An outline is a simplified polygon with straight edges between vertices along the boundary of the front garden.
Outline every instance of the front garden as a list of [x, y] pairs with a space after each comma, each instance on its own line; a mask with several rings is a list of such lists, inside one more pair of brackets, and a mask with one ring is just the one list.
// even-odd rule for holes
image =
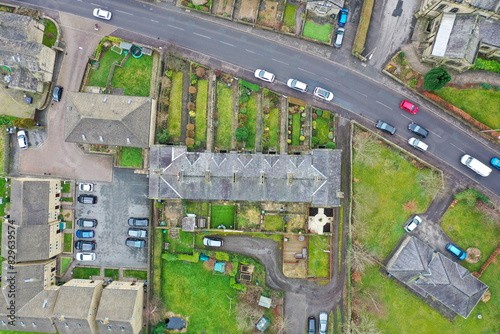
[[279, 95], [264, 88], [263, 93], [263, 98], [262, 107], [264, 116], [263, 125], [263, 130], [262, 147], [263, 153], [268, 153], [272, 152], [280, 154], [280, 137], [281, 131], [280, 116], [280, 100]]
[[119, 160], [120, 166], [124, 167], [141, 168], [143, 163], [142, 156], [142, 148], [130, 147], [121, 147], [118, 154], [119, 156]]
[[318, 235], [314, 236], [309, 236], [309, 242], [308, 246], [309, 252], [308, 265], [309, 275], [315, 278], [322, 278], [329, 279], [330, 253], [330, 242], [331, 236], [323, 236]]
[[211, 205], [211, 228], [213, 229], [217, 228], [218, 229], [223, 229], [234, 228], [235, 214], [235, 205]]
[[318, 109], [312, 109], [312, 136], [311, 141], [313, 149], [314, 148], [322, 147], [333, 148], [336, 146], [331, 147], [327, 147], [326, 144], [334, 142], [335, 134], [335, 117], [329, 111], [325, 111]]
[[214, 127], [215, 151], [224, 151], [228, 152], [231, 150], [232, 138], [233, 116], [233, 89], [232, 85], [233, 81], [233, 77], [220, 71], [216, 71], [217, 82], [216, 83], [216, 100], [217, 102], [214, 114], [214, 119], [213, 123]]

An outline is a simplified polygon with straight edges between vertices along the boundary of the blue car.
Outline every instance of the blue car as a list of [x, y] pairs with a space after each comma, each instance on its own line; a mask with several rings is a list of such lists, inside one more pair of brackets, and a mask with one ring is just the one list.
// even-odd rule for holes
[[451, 243], [448, 243], [446, 246], [446, 250], [447, 250], [452, 254], [458, 258], [460, 260], [464, 260], [466, 257], [466, 252], [462, 249], [455, 245]]
[[490, 162], [491, 164], [491, 165], [500, 170], [500, 159], [495, 157], [493, 158], [492, 158]]
[[76, 232], [76, 236], [79, 238], [94, 238], [95, 236], [95, 231], [91, 230], [77, 230]]
[[348, 14], [348, 10], [347, 9], [343, 9], [339, 12], [338, 17], [338, 24], [340, 27], [344, 27], [347, 21]]

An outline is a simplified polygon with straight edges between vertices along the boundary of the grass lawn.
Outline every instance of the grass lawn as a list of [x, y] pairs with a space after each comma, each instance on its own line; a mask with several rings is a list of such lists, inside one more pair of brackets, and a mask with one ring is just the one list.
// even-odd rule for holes
[[299, 139], [300, 135], [300, 130], [301, 126], [300, 117], [301, 119], [300, 113], [294, 113], [292, 117], [292, 145], [299, 145], [300, 143]]
[[77, 267], [76, 267], [73, 271], [73, 278], [88, 279], [92, 276], [96, 276], [100, 275], [100, 268]]
[[111, 87], [118, 88], [124, 88], [124, 95], [131, 96], [140, 96], [147, 97], [149, 96], [153, 62], [153, 56], [143, 56], [137, 59], [131, 56], [127, 60], [123, 66], [124, 68], [116, 67], [111, 82]]
[[194, 237], [192, 233], [180, 231], [179, 233], [180, 237], [179, 239], [172, 239], [168, 237], [168, 233], [163, 234], [163, 241], [166, 242], [170, 243], [170, 248], [169, 252], [174, 253], [192, 253], [193, 251], [192, 244], [193, 246], [193, 239]]
[[329, 236], [309, 236], [309, 251], [308, 268], [314, 273], [316, 277], [329, 277], [329, 273], [328, 269], [329, 265], [329, 252], [324, 252], [324, 250], [329, 250]]
[[119, 270], [117, 269], [105, 269], [105, 277], [111, 277], [114, 281], [118, 281], [119, 279]]
[[70, 193], [71, 183], [72, 182], [62, 182], [62, 193]]
[[[87, 86], [91, 86], [106, 87], [107, 80], [111, 69], [111, 65], [116, 61], [121, 62], [125, 55], [123, 53], [120, 55], [114, 52], [109, 49], [103, 49], [102, 54], [101, 52], [102, 58], [101, 56], [99, 68], [98, 70], [90, 69]], [[84, 52], [84, 50], [79, 50], [80, 52]]]
[[156, 229], [154, 235], [154, 248], [153, 267], [154, 271], [153, 272], [153, 290], [154, 288], [153, 295], [159, 296], [161, 292], [161, 288], [162, 266], [162, 262], [161, 257], [162, 253], [163, 239], [167, 234], [162, 232], [167, 232], [166, 230]]
[[278, 132], [279, 128], [279, 112], [278, 108], [272, 108], [270, 109], [269, 118], [270, 123], [269, 132], [269, 146], [271, 147], [275, 146], [278, 147], [279, 145], [279, 136]]
[[247, 103], [247, 120], [246, 127], [248, 131], [248, 136], [246, 141], [245, 150], [253, 150], [255, 147], [256, 125], [257, 105], [257, 97], [258, 97], [257, 93], [252, 91], [252, 92]]
[[191, 201], [187, 203], [186, 213], [192, 213], [197, 215], [198, 216], [209, 216], [209, 203], [207, 202], [193, 202]]
[[[497, 129], [500, 128], [500, 114], [499, 110], [500, 102], [500, 92], [490, 91], [483, 89], [472, 89], [460, 90], [452, 88], [444, 88], [432, 92], [457, 107], [463, 110], [475, 119], [493, 129]], [[477, 102], [481, 100], [481, 104]]]
[[318, 117], [318, 118], [313, 121], [316, 121], [318, 134], [317, 137], [319, 140], [318, 145], [325, 145], [328, 141], [332, 141], [328, 139], [329, 127], [329, 119], [327, 119], [323, 117]]
[[64, 233], [64, 252], [71, 252], [73, 248], [72, 249], [73, 235], [72, 233]]
[[[6, 127], [8, 126], [2, 125], [0, 128], [1, 133], [0, 134], [0, 156], [4, 156], [5, 154], [5, 145]], [[0, 164], [0, 174], [4, 174], [5, 170], [4, 162], [2, 161]]]
[[[1, 178], [0, 179], [0, 197], [5, 198], [9, 196], [9, 194], [7, 194], [6, 181], [4, 177], [3, 177]], [[5, 200], [3, 204], [0, 204], [0, 215], [3, 216], [5, 215], [5, 209], [8, 204]], [[0, 231], [1, 233], [1, 228], [2, 224], [0, 224]]]
[[63, 274], [70, 263], [72, 259], [67, 257], [62, 257], [61, 260], [61, 273]]
[[147, 280], [147, 271], [131, 270], [124, 270], [123, 275], [125, 277], [137, 278], [139, 280]]
[[232, 122], [233, 102], [232, 89], [229, 87], [224, 87], [222, 83], [218, 83], [218, 87], [217, 107], [219, 116], [218, 117], [218, 128], [216, 141], [216, 145], [220, 149], [231, 150], [232, 128]]
[[263, 229], [267, 231], [283, 231], [283, 220], [281, 216], [267, 215], [266, 214], [264, 221], [264, 227]]
[[211, 205], [211, 228], [215, 228], [222, 224], [228, 228], [234, 224], [235, 206], [233, 205]]
[[55, 25], [51, 20], [46, 19], [42, 21], [45, 26], [45, 29], [42, 43], [46, 46], [50, 48], [54, 45], [57, 38], [57, 29]]
[[124, 147], [122, 148], [121, 157], [121, 166], [124, 167], [130, 167], [141, 168], [142, 166], [142, 148], [130, 147]]
[[[472, 264], [462, 260], [461, 264], [471, 272], [478, 271], [497, 247], [500, 239], [500, 229], [497, 224], [493, 219], [489, 219], [477, 208], [475, 204], [468, 204], [463, 200], [459, 200], [455, 207], [450, 207], [441, 220], [441, 227], [456, 244], [465, 250], [470, 247], [474, 247], [480, 249], [482, 253], [482, 258], [477, 264]], [[452, 229], [450, 232], [450, 226]]]
[[72, 222], [70, 221], [65, 221], [66, 225], [67, 230], [68, 229], [72, 229]]
[[169, 116], [168, 121], [168, 127], [169, 133], [171, 137], [180, 137], [181, 133], [181, 124], [182, 102], [182, 80], [183, 76], [182, 72], [174, 72], [172, 76], [172, 88], [170, 94], [170, 103], [168, 111]]
[[196, 100], [196, 120], [195, 135], [195, 139], [202, 142], [206, 142], [207, 138], [206, 119], [207, 114], [208, 90], [208, 80], [198, 80], [198, 88]]
[[299, 6], [292, 5], [288, 3], [287, 2], [285, 9], [284, 17], [283, 18], [284, 24], [288, 26], [295, 31], [296, 27], [296, 14], [299, 7]]
[[325, 42], [329, 42], [330, 35], [331, 35], [333, 30], [333, 26], [330, 24], [318, 25], [311, 20], [307, 20], [304, 25], [303, 34], [303, 36], [321, 41]]

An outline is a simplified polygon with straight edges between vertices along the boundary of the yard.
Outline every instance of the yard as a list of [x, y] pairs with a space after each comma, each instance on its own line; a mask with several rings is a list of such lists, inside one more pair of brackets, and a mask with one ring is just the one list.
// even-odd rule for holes
[[300, 139], [301, 121], [301, 114], [299, 113], [294, 113], [292, 117], [292, 145], [298, 145], [300, 144], [299, 137]]
[[278, 215], [266, 215], [264, 221], [264, 227], [263, 229], [267, 231], [275, 231], [282, 232], [284, 226], [282, 217]]
[[296, 29], [296, 14], [299, 7], [300, 6], [293, 5], [287, 2], [283, 19], [284, 24], [282, 28], [285, 32], [294, 33], [295, 33]]
[[121, 166], [123, 167], [127, 167], [142, 168], [142, 148], [128, 147], [123, 147], [121, 153]]
[[211, 205], [211, 228], [218, 228], [218, 226], [223, 225], [227, 228], [232, 228], [234, 224], [235, 214], [235, 205]]
[[217, 111], [218, 115], [217, 126], [217, 135], [215, 140], [216, 146], [220, 149], [229, 151], [231, 149], [232, 131], [232, 124], [233, 102], [233, 95], [232, 88], [226, 86], [222, 83], [217, 83]]
[[111, 278], [115, 281], [118, 281], [119, 279], [119, 270], [117, 269], [105, 269], [105, 277], [107, 277]]
[[69, 181], [65, 181], [63, 182], [62, 183], [62, 193], [70, 193], [71, 186], [71, 182]]
[[70, 263], [71, 263], [72, 259], [68, 257], [61, 257], [61, 267], [60, 271], [62, 275], [63, 274]]
[[46, 46], [50, 48], [54, 45], [56, 40], [57, 40], [57, 28], [53, 22], [50, 20], [46, 19], [42, 21], [45, 26], [45, 29], [42, 43]]
[[203, 216], [208, 217], [209, 215], [209, 203], [207, 202], [199, 202], [189, 201], [186, 208], [186, 213], [190, 213], [195, 214], [198, 216]]
[[71, 233], [64, 233], [64, 252], [72, 252], [73, 247], [72, 242], [73, 244], [73, 234]]
[[[496, 91], [481, 89], [467, 89], [461, 90], [453, 88], [444, 88], [432, 92], [446, 101], [461, 109], [475, 119], [493, 129], [497, 129], [500, 128], [500, 114], [499, 110], [500, 102], [500, 92]], [[481, 104], [477, 102], [481, 100]]]
[[131, 270], [124, 270], [123, 275], [125, 277], [137, 278], [138, 280], [142, 280], [146, 281], [147, 279], [147, 271]]
[[253, 231], [260, 231], [261, 206], [259, 202], [239, 202], [237, 205], [236, 229], [240, 230]]
[[246, 111], [247, 119], [246, 127], [248, 131], [248, 136], [246, 142], [245, 149], [251, 151], [255, 149], [256, 129], [257, 105], [257, 99], [258, 95], [256, 92], [252, 92], [246, 106], [247, 112]]
[[307, 20], [304, 25], [303, 36], [313, 39], [328, 43], [333, 30], [333, 24], [327, 24], [319, 25], [311, 20]]
[[103, 48], [101, 55], [100, 62], [98, 70], [91, 69], [88, 77], [87, 86], [91, 86], [106, 87], [106, 85], [111, 68], [111, 65], [115, 62], [121, 62], [125, 56], [123, 53], [121, 55], [113, 51], [109, 48]]
[[163, 233], [163, 242], [167, 242], [170, 243], [170, 248], [168, 252], [173, 253], [193, 253], [193, 243], [194, 237], [193, 233], [189, 232], [179, 231], [179, 238], [177, 239], [170, 238], [168, 233]]
[[[313, 134], [312, 143], [320, 146], [324, 145], [328, 142], [333, 141], [327, 137], [330, 131], [330, 122], [334, 123], [333, 122], [330, 111], [314, 110], [313, 115]], [[317, 115], [315, 119], [315, 114]], [[313, 139], [316, 137], [318, 139]]]
[[92, 275], [93, 276], [99, 276], [100, 274], [100, 268], [77, 267], [75, 267], [73, 271], [73, 278], [88, 279], [90, 279]]
[[329, 263], [330, 255], [329, 250], [330, 236], [321, 236], [309, 236], [309, 250], [308, 269], [313, 273], [314, 277], [323, 278], [329, 278]]
[[153, 56], [146, 56], [144, 55], [139, 58], [129, 57], [123, 66], [124, 67], [116, 67], [111, 80], [111, 88], [124, 88], [124, 95], [131, 96], [139, 96], [148, 97], [149, 95], [151, 82], [153, 62]]
[[270, 122], [269, 131], [269, 146], [272, 147], [279, 147], [279, 109], [277, 108], [272, 108], [271, 110], [270, 108], [269, 118]]
[[208, 90], [208, 80], [198, 80], [197, 85], [198, 83], [198, 88], [196, 100], [196, 118], [195, 139], [202, 142], [206, 142], [207, 138], [206, 118], [207, 114]]
[[172, 86], [170, 94], [170, 104], [168, 110], [168, 126], [167, 128], [171, 137], [181, 137], [181, 124], [182, 102], [182, 82], [183, 72], [174, 72], [172, 75]]

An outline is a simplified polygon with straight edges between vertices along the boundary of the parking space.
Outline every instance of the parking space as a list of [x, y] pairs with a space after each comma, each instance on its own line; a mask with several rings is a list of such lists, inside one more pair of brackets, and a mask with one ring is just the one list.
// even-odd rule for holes
[[144, 218], [150, 218], [150, 201], [147, 197], [148, 185], [147, 175], [134, 174], [133, 170], [114, 168], [113, 183], [95, 183], [94, 192], [83, 192], [78, 189], [76, 195], [85, 194], [91, 194], [97, 196], [97, 204], [85, 204], [75, 203], [75, 219], [84, 218], [97, 219], [98, 223], [95, 229], [95, 239], [97, 246], [95, 252], [97, 256], [96, 260], [92, 262], [81, 262], [81, 265], [133, 268], [147, 268], [147, 258], [149, 243], [146, 239], [146, 248], [135, 248], [126, 246], [127, 232], [129, 227], [128, 222], [129, 217]]

